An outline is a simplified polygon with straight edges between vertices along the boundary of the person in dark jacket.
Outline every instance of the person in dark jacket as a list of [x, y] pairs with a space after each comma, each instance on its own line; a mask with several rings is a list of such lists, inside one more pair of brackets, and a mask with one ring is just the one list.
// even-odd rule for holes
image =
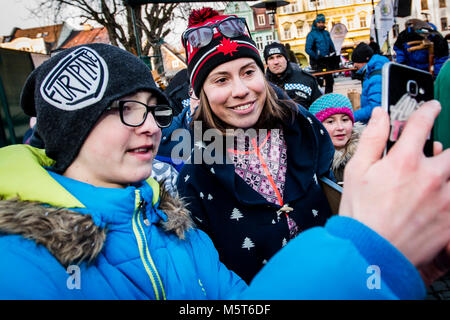
[[264, 50], [264, 56], [267, 65], [266, 74], [266, 78], [271, 82], [281, 88], [297, 103], [308, 109], [312, 102], [322, 95], [315, 77], [308, 73], [300, 69], [294, 69], [288, 59], [288, 54], [285, 48], [282, 44], [274, 42], [266, 46]]
[[174, 112], [174, 116], [176, 116], [182, 112], [185, 108], [189, 106], [190, 103], [189, 98], [189, 84], [187, 72], [187, 69], [183, 69], [178, 71], [169, 83], [167, 87], [164, 92], [169, 99]]
[[434, 30], [430, 24], [418, 19], [411, 19], [405, 22], [405, 29], [399, 35], [394, 45], [394, 49], [396, 54], [396, 62], [426, 71], [430, 71], [430, 62], [429, 64], [430, 53], [428, 49], [426, 48], [418, 50], [408, 51], [413, 47], [419, 45], [416, 43], [411, 43], [415, 41], [423, 41], [426, 39], [433, 43], [433, 53], [434, 57], [433, 62], [433, 76], [437, 77], [441, 68], [448, 59], [449, 54], [448, 43], [438, 31]]
[[298, 61], [296, 56], [295, 55], [295, 54], [291, 48], [290, 44], [288, 43], [286, 43], [285, 46], [287, 53], [288, 57], [288, 61], [293, 63], [298, 64]]
[[[178, 192], [187, 200], [196, 224], [210, 236], [218, 250], [221, 260], [248, 283], [273, 255], [300, 233], [312, 227], [323, 225], [331, 215], [330, 207], [319, 184], [320, 176], [333, 177], [330, 170], [334, 149], [326, 130], [318, 120], [304, 108], [299, 108], [295, 103], [284, 102], [278, 99], [264, 76], [264, 66], [253, 41], [245, 34], [233, 42], [223, 35], [189, 56], [188, 70], [195, 94], [200, 97], [199, 113], [194, 117], [194, 124], [201, 123], [202, 133], [219, 132], [223, 140], [228, 129], [256, 129], [256, 136], [247, 136], [245, 132], [235, 131], [222, 148], [215, 148], [214, 161], [211, 165], [205, 153], [201, 161], [195, 161], [196, 152], [213, 148], [214, 144], [196, 140], [191, 163], [185, 164], [181, 170], [178, 181]], [[195, 30], [204, 24], [218, 23], [230, 17], [216, 15], [189, 27]], [[274, 51], [286, 53], [283, 44], [274, 44], [265, 49], [267, 57], [275, 55]], [[315, 84], [314, 77], [305, 77]], [[228, 50], [234, 54], [222, 54]], [[286, 65], [288, 60], [282, 57]]]
[[372, 50], [373, 50], [374, 54], [380, 54], [380, 55], [382, 54], [380, 48], [379, 44], [375, 41], [373, 37], [370, 37], [370, 40], [369, 45]]
[[372, 49], [366, 43], [362, 42], [354, 49], [351, 58], [354, 65], [358, 70], [357, 72], [358, 78], [362, 81], [361, 104], [361, 108], [354, 112], [355, 121], [365, 124], [368, 122], [375, 107], [381, 106], [382, 92], [382, 73], [381, 75], [382, 67], [390, 61], [386, 57], [373, 53]]
[[[312, 25], [312, 29], [308, 34], [306, 39], [305, 52], [309, 55], [311, 68], [318, 71], [329, 70], [334, 69], [334, 62], [336, 51], [329, 32], [325, 28], [325, 16], [322, 14], [318, 14]], [[325, 82], [325, 93], [329, 93], [333, 92], [334, 79], [332, 74], [323, 75]]]

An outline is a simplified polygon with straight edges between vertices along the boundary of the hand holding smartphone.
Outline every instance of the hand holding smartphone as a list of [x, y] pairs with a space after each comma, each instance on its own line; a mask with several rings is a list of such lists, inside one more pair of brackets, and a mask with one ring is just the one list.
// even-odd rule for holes
[[[425, 102], [433, 99], [433, 84], [434, 80], [431, 74], [422, 70], [392, 62], [383, 65], [382, 74], [382, 106], [388, 113], [390, 117], [390, 133], [384, 154], [390, 149], [399, 138], [406, 123], [410, 115]], [[427, 156], [433, 156], [433, 140], [432, 131], [424, 146], [424, 154]]]

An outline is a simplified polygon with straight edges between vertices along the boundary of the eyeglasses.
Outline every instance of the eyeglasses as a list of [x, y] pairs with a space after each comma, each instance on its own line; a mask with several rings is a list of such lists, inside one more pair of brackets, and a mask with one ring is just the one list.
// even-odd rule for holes
[[203, 47], [207, 45], [212, 41], [214, 33], [214, 27], [224, 36], [228, 38], [232, 38], [244, 35], [251, 37], [245, 18], [235, 17], [231, 17], [214, 24], [197, 27], [186, 30], [182, 35], [183, 46], [186, 48], [187, 46], [187, 41], [193, 48], [199, 48]]
[[167, 105], [147, 105], [141, 102], [132, 100], [122, 100], [112, 104], [114, 105], [109, 107], [105, 110], [112, 110], [118, 108], [119, 110], [120, 116], [122, 123], [128, 126], [134, 127], [138, 127], [142, 125], [145, 121], [149, 111], [153, 116], [157, 125], [161, 128], [169, 127], [172, 122], [173, 116], [173, 111], [171, 107]]

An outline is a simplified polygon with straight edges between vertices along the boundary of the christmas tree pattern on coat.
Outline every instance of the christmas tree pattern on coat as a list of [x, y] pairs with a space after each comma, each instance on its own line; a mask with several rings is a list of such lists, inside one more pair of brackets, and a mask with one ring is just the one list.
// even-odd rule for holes
[[247, 249], [249, 250], [255, 246], [253, 242], [252, 242], [250, 238], [246, 237], [244, 240], [243, 245], [242, 243], [242, 247], [243, 249]]
[[232, 213], [230, 217], [230, 219], [236, 219], [234, 220], [239, 221], [239, 219], [245, 217], [242, 214], [239, 209], [235, 208], [232, 211]]

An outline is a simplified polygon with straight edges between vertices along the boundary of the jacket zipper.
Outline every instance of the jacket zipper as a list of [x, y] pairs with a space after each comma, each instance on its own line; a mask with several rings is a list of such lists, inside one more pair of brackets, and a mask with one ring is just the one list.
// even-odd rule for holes
[[136, 238], [141, 260], [147, 273], [149, 277], [157, 300], [166, 300], [165, 292], [159, 275], [155, 265], [149, 251], [147, 239], [145, 235], [144, 229], [141, 222], [141, 212], [142, 214], [142, 220], [147, 227], [150, 223], [146, 216], [145, 209], [146, 203], [144, 199], [141, 200], [140, 190], [135, 190], [135, 209], [132, 220], [132, 225], [134, 234]]

